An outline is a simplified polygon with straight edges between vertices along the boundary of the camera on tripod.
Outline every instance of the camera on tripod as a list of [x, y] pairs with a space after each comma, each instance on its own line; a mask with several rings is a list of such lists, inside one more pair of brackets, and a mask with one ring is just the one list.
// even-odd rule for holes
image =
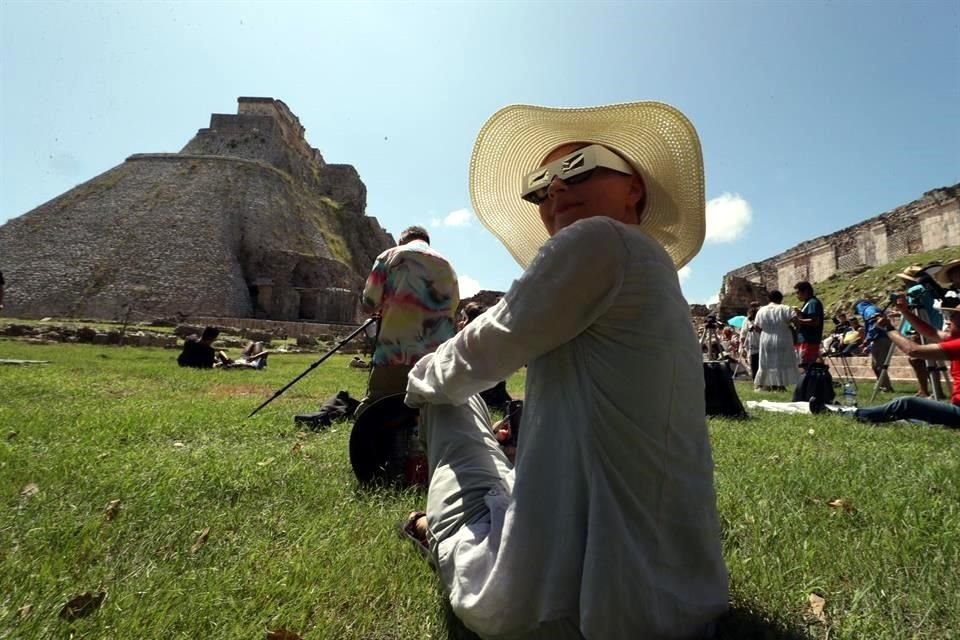
[[919, 308], [923, 305], [922, 295], [923, 293], [923, 288], [919, 285], [909, 288], [906, 293], [892, 292], [888, 292], [888, 299], [890, 304], [895, 304], [898, 298], [902, 295], [906, 298], [908, 306], [914, 309]]
[[711, 314], [706, 317], [704, 324], [704, 328], [714, 330], [718, 329], [721, 326], [714, 315]]

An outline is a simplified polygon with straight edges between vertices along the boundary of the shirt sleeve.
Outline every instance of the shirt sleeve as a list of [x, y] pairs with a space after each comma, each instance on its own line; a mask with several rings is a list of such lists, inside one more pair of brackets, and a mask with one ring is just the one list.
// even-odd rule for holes
[[492, 386], [530, 361], [571, 340], [584, 331], [609, 308], [622, 284], [628, 252], [616, 224], [608, 218], [589, 218], [560, 231], [543, 246], [529, 267], [497, 304], [434, 352], [419, 360], [409, 375], [406, 402], [412, 407], [426, 403], [461, 405], [472, 395]]
[[386, 281], [387, 271], [387, 258], [386, 254], [381, 254], [375, 261], [370, 273], [366, 281], [362, 296], [362, 306], [367, 310], [371, 311], [379, 309], [382, 302], [384, 285]]
[[960, 338], [941, 341], [939, 345], [949, 360], [960, 360]]

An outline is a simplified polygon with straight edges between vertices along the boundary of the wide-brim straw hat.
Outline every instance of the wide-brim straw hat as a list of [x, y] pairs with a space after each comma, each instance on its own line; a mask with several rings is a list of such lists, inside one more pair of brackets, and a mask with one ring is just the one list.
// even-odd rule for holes
[[896, 274], [896, 277], [906, 281], [917, 282], [917, 277], [924, 271], [923, 265], [915, 264], [905, 268], [902, 272]]
[[679, 269], [699, 252], [705, 236], [705, 205], [702, 151], [697, 133], [688, 119], [674, 107], [660, 102], [646, 101], [582, 108], [550, 108], [528, 105], [509, 105], [491, 116], [478, 134], [470, 164], [470, 188], [472, 205], [478, 218], [504, 245], [521, 266], [526, 268], [549, 236], [541, 220], [537, 206], [520, 198], [522, 176], [539, 166], [550, 151], [565, 143], [580, 142], [601, 144], [617, 152], [626, 159], [643, 178], [646, 188], [646, 201], [639, 227], [661, 244]]
[[952, 282], [947, 277], [948, 272], [952, 269], [960, 267], [960, 258], [945, 262], [942, 266], [934, 275], [936, 281], [943, 286], [948, 287], [952, 286]]

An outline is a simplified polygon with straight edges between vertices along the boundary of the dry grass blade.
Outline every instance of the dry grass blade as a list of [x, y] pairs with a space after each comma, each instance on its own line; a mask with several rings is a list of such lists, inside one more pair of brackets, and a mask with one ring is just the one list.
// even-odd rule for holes
[[25, 604], [19, 608], [17, 612], [17, 616], [19, 619], [23, 619], [29, 616], [32, 610], [32, 604]]
[[838, 498], [826, 503], [830, 506], [834, 508], [841, 509], [847, 512], [853, 512], [856, 510], [851, 501], [847, 500], [843, 498]]
[[302, 640], [302, 637], [297, 633], [284, 629], [277, 629], [273, 630], [268, 630], [266, 634], [265, 640]]
[[21, 497], [28, 499], [33, 497], [37, 495], [40, 491], [39, 486], [35, 483], [30, 482], [23, 487], [20, 493]]
[[84, 593], [73, 598], [65, 604], [59, 613], [59, 617], [70, 622], [89, 615], [99, 608], [106, 595], [106, 592], [101, 591], [96, 593], [90, 592]]
[[809, 614], [808, 615], [812, 620], [825, 625], [827, 624], [827, 619], [825, 611], [825, 599], [816, 593], [811, 593], [808, 597]]
[[121, 499], [115, 499], [110, 502], [105, 509], [104, 516], [107, 521], [111, 521], [119, 514], [121, 507]]
[[200, 533], [195, 542], [190, 549], [191, 553], [195, 553], [201, 548], [202, 548], [207, 541], [210, 532], [210, 528], [206, 526]]

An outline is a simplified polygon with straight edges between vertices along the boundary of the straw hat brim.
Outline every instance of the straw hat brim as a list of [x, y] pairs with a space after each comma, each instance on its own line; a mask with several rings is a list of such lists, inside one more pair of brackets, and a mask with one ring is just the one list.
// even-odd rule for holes
[[941, 285], [945, 287], [949, 287], [953, 285], [947, 277], [947, 273], [952, 269], [960, 266], [960, 258], [949, 261], [943, 264], [941, 268], [934, 274], [934, 279]]
[[662, 245], [679, 269], [699, 252], [705, 236], [705, 207], [703, 161], [699, 138], [692, 124], [681, 112], [667, 104], [646, 101], [585, 108], [550, 108], [527, 105], [509, 105], [491, 116], [477, 137], [470, 164], [470, 189], [472, 205], [478, 218], [504, 245], [521, 266], [526, 268], [548, 237], [536, 206], [520, 198], [522, 176], [538, 166], [550, 151], [565, 143], [578, 142], [597, 143], [611, 148], [627, 159], [643, 178], [647, 190], [645, 207], [639, 226]]
[[917, 276], [924, 270], [918, 265], [914, 265], [904, 269], [902, 272], [895, 274], [897, 278], [913, 282], [917, 282]]

